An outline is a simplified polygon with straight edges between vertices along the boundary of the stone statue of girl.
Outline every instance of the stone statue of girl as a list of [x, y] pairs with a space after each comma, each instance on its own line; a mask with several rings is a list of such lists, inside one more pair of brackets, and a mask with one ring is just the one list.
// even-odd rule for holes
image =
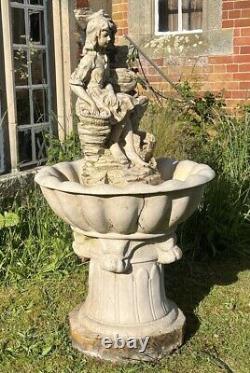
[[[113, 46], [115, 37], [116, 27], [110, 17], [101, 10], [89, 16], [86, 31], [86, 39], [81, 59], [78, 66], [71, 76], [71, 88], [78, 98], [76, 105], [76, 113], [82, 121], [88, 117], [108, 119], [111, 126], [111, 132], [108, 146], [111, 153], [116, 162], [123, 165], [148, 167], [148, 163], [143, 160], [136, 150], [134, 142], [134, 135], [137, 130], [139, 120], [147, 105], [147, 98], [143, 96], [135, 96], [122, 92], [117, 92], [112, 84], [111, 71], [109, 63], [108, 52], [109, 48]], [[128, 72], [125, 77], [126, 81], [132, 80], [136, 84], [134, 76]]]

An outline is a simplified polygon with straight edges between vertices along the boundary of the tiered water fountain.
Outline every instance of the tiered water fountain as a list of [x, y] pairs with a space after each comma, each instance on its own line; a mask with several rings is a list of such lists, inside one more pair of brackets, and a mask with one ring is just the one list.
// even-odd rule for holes
[[[73, 91], [77, 96], [76, 111], [79, 118], [78, 130], [83, 152], [83, 159], [77, 161], [60, 163], [53, 166], [43, 168], [35, 178], [49, 204], [56, 214], [71, 226], [74, 236], [73, 250], [81, 258], [89, 258], [89, 287], [87, 299], [83, 304], [77, 306], [69, 315], [72, 344], [85, 354], [114, 361], [131, 359], [148, 360], [159, 358], [172, 351], [182, 344], [185, 318], [180, 309], [166, 297], [164, 288], [163, 265], [168, 264], [180, 259], [182, 255], [181, 249], [176, 245], [175, 231], [179, 223], [187, 219], [195, 210], [201, 199], [204, 187], [214, 176], [213, 170], [206, 165], [186, 160], [180, 162], [169, 159], [154, 160], [153, 153], [155, 140], [153, 136], [138, 129], [139, 121], [148, 105], [145, 97], [135, 95], [136, 77], [133, 72], [125, 68], [110, 68], [108, 55], [114, 47], [115, 24], [102, 10], [89, 16], [86, 33], [86, 40], [81, 61], [72, 76], [70, 83]], [[142, 352], [139, 341], [147, 337], [147, 348]], [[119, 349], [115, 342], [119, 335], [120, 341], [127, 341], [126, 345]]]

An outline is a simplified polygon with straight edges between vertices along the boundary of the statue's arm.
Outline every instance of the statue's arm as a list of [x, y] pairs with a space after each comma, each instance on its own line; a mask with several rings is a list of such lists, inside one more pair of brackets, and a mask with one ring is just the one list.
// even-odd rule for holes
[[86, 102], [89, 106], [89, 108], [90, 112], [94, 114], [98, 114], [99, 112], [98, 108], [97, 108], [96, 104], [92, 98], [87, 93], [82, 85], [78, 85], [71, 83], [71, 89], [74, 94], [81, 99]]
[[87, 85], [91, 75], [91, 73], [94, 67], [94, 60], [93, 56], [91, 56], [85, 55], [81, 60], [78, 66], [71, 76], [70, 83], [71, 89], [74, 94], [86, 103], [89, 107], [89, 111], [94, 114], [98, 114], [100, 112], [99, 111], [95, 102], [89, 94], [87, 93], [85, 88]]

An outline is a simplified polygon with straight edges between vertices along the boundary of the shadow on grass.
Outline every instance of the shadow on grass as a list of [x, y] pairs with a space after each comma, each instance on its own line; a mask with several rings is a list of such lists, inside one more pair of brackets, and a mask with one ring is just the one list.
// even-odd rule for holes
[[[210, 292], [215, 285], [224, 286], [230, 285], [238, 281], [238, 274], [243, 271], [250, 269], [250, 258], [245, 256], [229, 253], [224, 252], [215, 258], [197, 262], [187, 257], [185, 257], [179, 262], [166, 266], [165, 271], [165, 281], [166, 295], [175, 302], [184, 313], [186, 317], [186, 329], [185, 338], [187, 342], [197, 331], [200, 325], [198, 318], [195, 314], [196, 309], [200, 303]], [[218, 303], [223, 300], [218, 299]]]

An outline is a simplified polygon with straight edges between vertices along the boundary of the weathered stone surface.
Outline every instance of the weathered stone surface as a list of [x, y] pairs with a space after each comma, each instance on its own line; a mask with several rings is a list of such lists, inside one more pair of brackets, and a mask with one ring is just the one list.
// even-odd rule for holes
[[5, 199], [5, 200], [9, 198], [14, 198], [18, 195], [20, 197], [24, 197], [26, 193], [27, 195], [27, 190], [32, 190], [33, 187], [34, 189], [34, 175], [36, 174], [37, 170], [38, 169], [34, 169], [34, 170], [23, 171], [16, 174], [7, 174], [0, 176], [0, 201]]
[[163, 331], [157, 335], [150, 335], [146, 349], [142, 354], [139, 350], [140, 343], [138, 339], [135, 345], [139, 346], [135, 349], [126, 347], [122, 348], [105, 348], [102, 343], [102, 338], [107, 336], [92, 332], [84, 327], [78, 320], [78, 313], [80, 306], [77, 306], [69, 315], [70, 331], [73, 347], [77, 348], [80, 351], [89, 356], [101, 359], [110, 360], [114, 362], [121, 362], [152, 361], [160, 359], [176, 350], [176, 349], [182, 345], [184, 337], [185, 319], [181, 312], [172, 329], [166, 332]]
[[[154, 137], [138, 130], [139, 121], [146, 108], [146, 102], [143, 98], [116, 91], [110, 82], [104, 79], [108, 69], [108, 58], [107, 51], [108, 41], [114, 41], [115, 25], [109, 17], [101, 11], [91, 16], [87, 28], [87, 37], [82, 59], [77, 69], [73, 74], [71, 83], [72, 89], [78, 96], [77, 111], [80, 121], [78, 129], [83, 149], [84, 159], [73, 162], [64, 162], [41, 170], [35, 179], [52, 209], [60, 217], [72, 228], [74, 235], [73, 250], [83, 260], [90, 259], [89, 272], [89, 288], [86, 301], [70, 313], [70, 326], [73, 345], [81, 351], [91, 356], [114, 361], [143, 360], [148, 361], [159, 359], [182, 345], [185, 317], [175, 304], [166, 297], [164, 283], [163, 264], [168, 264], [180, 259], [182, 255], [181, 249], [177, 246], [175, 232], [177, 225], [187, 219], [193, 212], [201, 200], [204, 187], [214, 176], [214, 172], [209, 166], [189, 161], [178, 162], [170, 159], [162, 159], [155, 161], [153, 157]], [[133, 338], [137, 345], [132, 348], [124, 344], [123, 348], [105, 348], [102, 343], [102, 338], [107, 337], [114, 341], [117, 336], [126, 340]], [[133, 81], [125, 70], [118, 70], [116, 87], [121, 80], [124, 91]], [[149, 338], [146, 350], [138, 349], [138, 341]]]
[[[101, 183], [119, 184], [136, 181], [143, 181], [155, 184], [161, 182], [153, 155], [148, 150], [153, 148], [155, 141], [151, 134], [151, 137], [138, 130], [139, 122], [146, 109], [148, 100], [146, 97], [136, 95], [134, 90], [137, 83], [136, 73], [126, 67], [115, 66], [116, 49], [114, 45], [116, 26], [108, 15], [103, 10], [86, 16], [87, 25], [85, 45], [83, 49], [81, 61], [72, 75], [70, 83], [72, 91], [77, 95], [76, 113], [79, 118], [78, 130], [82, 147], [83, 154], [87, 162], [93, 162], [93, 167], [88, 172], [83, 166], [86, 177], [81, 181], [88, 184]], [[101, 160], [102, 166], [100, 171], [99, 164], [105, 150], [109, 150], [109, 158], [105, 152], [105, 162]], [[110, 175], [112, 168], [116, 169], [116, 173]], [[115, 164], [119, 163], [119, 169]]]

